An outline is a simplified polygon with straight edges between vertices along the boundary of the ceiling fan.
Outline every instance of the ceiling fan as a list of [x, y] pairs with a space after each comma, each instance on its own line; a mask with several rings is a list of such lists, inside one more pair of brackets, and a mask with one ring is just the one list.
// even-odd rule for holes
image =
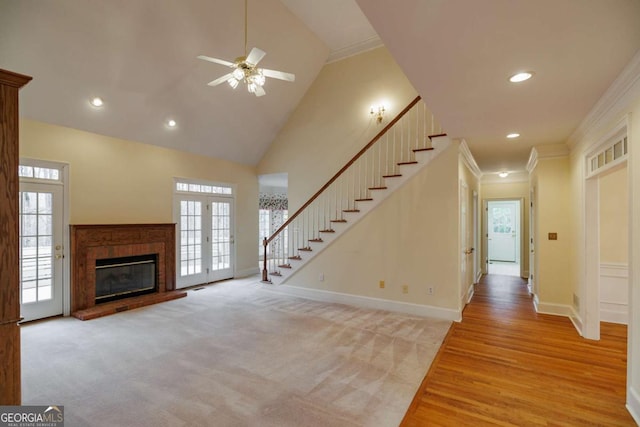
[[290, 73], [262, 68], [258, 68], [257, 65], [266, 53], [255, 46], [247, 56], [247, 0], [245, 0], [245, 54], [235, 59], [233, 62], [221, 59], [201, 55], [196, 58], [223, 65], [233, 69], [234, 70], [208, 83], [209, 86], [215, 86], [227, 82], [234, 89], [238, 86], [239, 82], [243, 81], [247, 84], [247, 88], [249, 92], [254, 94], [258, 97], [266, 94], [263, 86], [267, 77], [293, 82], [295, 79], [295, 75]]

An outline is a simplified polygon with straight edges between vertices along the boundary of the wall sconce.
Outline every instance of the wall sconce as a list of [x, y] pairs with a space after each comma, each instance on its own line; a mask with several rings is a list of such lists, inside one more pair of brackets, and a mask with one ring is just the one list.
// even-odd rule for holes
[[371, 106], [370, 111], [370, 115], [375, 118], [376, 123], [380, 124], [382, 122], [385, 111], [385, 109], [384, 105], [380, 105], [376, 107], [375, 106]]

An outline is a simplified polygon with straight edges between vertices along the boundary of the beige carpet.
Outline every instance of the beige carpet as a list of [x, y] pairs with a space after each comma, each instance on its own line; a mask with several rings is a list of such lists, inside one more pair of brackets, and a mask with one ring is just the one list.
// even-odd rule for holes
[[284, 296], [270, 291], [253, 278], [223, 282], [192, 292], [185, 298], [84, 322], [69, 317], [22, 325], [23, 404], [65, 405], [66, 426], [306, 426], [395, 426], [399, 424], [449, 327], [450, 322]]

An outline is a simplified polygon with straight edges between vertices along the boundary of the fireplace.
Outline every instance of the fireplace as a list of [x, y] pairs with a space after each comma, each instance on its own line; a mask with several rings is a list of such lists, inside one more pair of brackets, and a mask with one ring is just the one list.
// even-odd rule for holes
[[186, 296], [186, 292], [175, 289], [175, 224], [120, 224], [116, 225], [70, 225], [71, 249], [71, 314], [76, 317], [85, 320]]
[[96, 283], [95, 300], [96, 304], [103, 303], [120, 299], [152, 293], [156, 291], [157, 275], [157, 254], [144, 255], [125, 257], [101, 259], [96, 259]]

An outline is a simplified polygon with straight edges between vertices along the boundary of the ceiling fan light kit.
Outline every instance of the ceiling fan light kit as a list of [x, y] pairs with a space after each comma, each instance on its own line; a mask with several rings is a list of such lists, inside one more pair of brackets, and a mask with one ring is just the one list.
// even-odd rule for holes
[[245, 55], [237, 58], [233, 62], [201, 55], [196, 58], [233, 68], [233, 71], [214, 80], [208, 83], [209, 86], [215, 86], [227, 82], [234, 90], [242, 80], [247, 86], [248, 92], [254, 94], [259, 97], [265, 95], [266, 93], [263, 87], [266, 81], [265, 77], [269, 77], [291, 82], [295, 81], [295, 75], [293, 74], [280, 71], [258, 68], [257, 64], [267, 54], [260, 49], [255, 47], [247, 54], [247, 0], [245, 0]]

